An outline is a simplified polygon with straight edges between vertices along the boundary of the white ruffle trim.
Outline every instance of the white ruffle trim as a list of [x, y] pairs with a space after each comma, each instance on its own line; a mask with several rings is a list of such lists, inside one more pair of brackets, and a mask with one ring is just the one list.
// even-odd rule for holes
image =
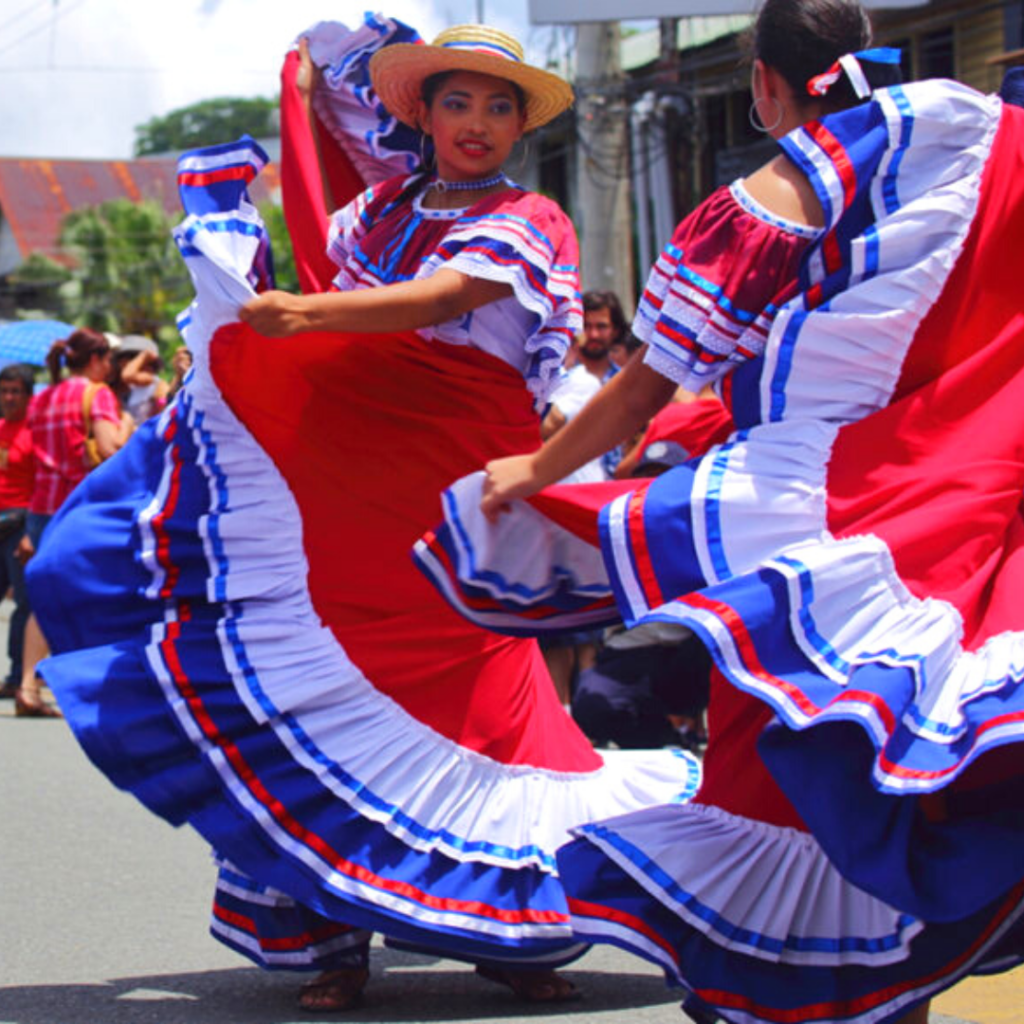
[[600, 549], [580, 539], [551, 521], [525, 501], [516, 501], [492, 524], [479, 510], [486, 473], [479, 471], [457, 480], [444, 494], [443, 507], [455, 547], [455, 566], [458, 579], [486, 590], [494, 599], [528, 608], [563, 591], [596, 598], [609, 593], [609, 583]]
[[[684, 807], [658, 807], [575, 830], [573, 834], [593, 844], [659, 902], [715, 944], [741, 954], [774, 963], [836, 967], [847, 965], [880, 966], [907, 959], [909, 943], [925, 925], [850, 885], [834, 868], [813, 838], [795, 830], [752, 821], [707, 805], [691, 804]], [[685, 887], [674, 880], [685, 879]]]
[[[255, 249], [192, 220], [189, 245], [200, 254], [187, 260], [197, 291], [186, 336], [196, 369], [178, 404], [185, 408], [210, 486], [211, 512], [199, 524], [207, 546], [210, 599], [226, 601], [226, 615], [219, 625], [220, 645], [239, 697], [256, 721], [269, 725], [299, 764], [342, 800], [417, 850], [442, 850], [459, 860], [518, 867], [531, 864], [555, 873], [554, 850], [566, 840], [568, 827], [647, 805], [690, 798], [699, 784], [699, 762], [674, 751], [613, 752], [598, 771], [566, 773], [499, 763], [461, 747], [422, 724], [372, 685], [321, 621], [309, 598], [300, 511], [274, 463], [229, 409], [209, 372], [209, 343], [216, 328], [235, 319], [239, 305], [253, 294], [244, 276]], [[169, 607], [166, 623], [154, 629], [148, 651], [150, 662], [184, 728], [220, 772], [225, 784], [264, 826], [272, 840], [303, 855], [303, 847], [268, 818], [224, 757], [203, 738], [187, 704], [181, 701], [159, 647], [176, 615]], [[154, 572], [154, 589], [162, 582], [148, 523], [159, 510], [172, 468], [168, 465], [157, 496], [140, 525], [149, 542], [144, 558]]]

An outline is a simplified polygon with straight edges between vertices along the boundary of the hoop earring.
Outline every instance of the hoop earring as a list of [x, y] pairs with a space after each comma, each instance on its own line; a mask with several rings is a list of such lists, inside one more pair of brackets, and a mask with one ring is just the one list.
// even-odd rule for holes
[[529, 155], [529, 138], [524, 138], [522, 141], [522, 148], [520, 157], [519, 166], [517, 173], [522, 176], [527, 167]]
[[769, 134], [780, 126], [785, 116], [785, 108], [775, 96], [769, 98], [776, 108], [776, 117], [772, 124], [766, 123], [759, 111], [759, 105], [765, 99], [753, 99], [748, 111], [748, 119], [752, 127], [757, 131]]
[[430, 140], [430, 136], [425, 132], [421, 132], [419, 143], [420, 167], [425, 171], [429, 171], [433, 169], [435, 161], [435, 151], [431, 142], [428, 160], [427, 145]]

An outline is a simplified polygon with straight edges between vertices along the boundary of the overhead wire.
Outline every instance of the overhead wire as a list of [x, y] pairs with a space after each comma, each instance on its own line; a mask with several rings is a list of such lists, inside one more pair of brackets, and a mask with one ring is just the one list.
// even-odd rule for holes
[[[703, 77], [699, 86], [668, 81], [657, 71], [627, 76], [624, 81], [618, 77], [603, 77], [575, 83], [579, 107], [585, 106], [588, 98], [598, 96], [609, 100], [604, 109], [594, 117], [628, 117], [626, 112], [640, 95], [653, 91], [659, 96], [675, 95], [691, 101], [701, 96], [732, 93], [744, 87], [746, 76], [745, 67], [734, 66]], [[992, 28], [983, 24], [963, 24], [966, 19], [1002, 9], [1009, 10], [1018, 5], [1021, 0], [994, 0], [971, 9], [938, 13], [923, 25], [907, 25], [907, 31], [918, 37], [924, 32], [952, 28], [957, 30], [957, 43], [962, 46], [988, 34]], [[629, 177], [635, 168], [623, 169], [623, 151], [629, 148], [629, 142], [603, 145], [598, 131], [594, 136], [576, 129], [578, 146], [586, 156], [586, 170], [598, 185], [601, 179], [609, 183]], [[684, 70], [689, 75], [721, 64], [728, 58], [720, 51], [692, 54]], [[654, 163], [666, 152], [670, 143], [666, 136], [652, 148], [648, 148], [645, 154], [647, 163]]]
[[73, 0], [70, 4], [64, 7], [58, 7], [52, 11], [47, 21], [31, 29], [22, 36], [5, 46], [0, 47], [0, 56], [6, 53], [42, 32], [52, 28], [56, 22], [84, 4], [88, 0]]
[[[181, 68], [151, 66], [110, 65], [101, 66], [56, 64], [45, 68], [48, 73], [90, 74], [145, 74], [162, 75], [179, 73]], [[231, 68], [231, 76], [243, 75], [256, 77], [273, 78], [272, 74], [265, 69], [241, 69]], [[20, 73], [39, 70], [31, 65], [0, 67], [0, 74], [9, 73]]]
[[[714, 93], [733, 91], [742, 82], [743, 70], [734, 66], [713, 75], [696, 88], [677, 82], [669, 82], [657, 71], [623, 77], [594, 79], [576, 83], [578, 97], [584, 102], [588, 96], [596, 95], [619, 100], [619, 110], [607, 109], [600, 117], [628, 117], [627, 111], [639, 95], [652, 91], [660, 95], [677, 95], [688, 98]], [[574, 134], [595, 175], [609, 181], [621, 180], [632, 173], [625, 156], [629, 148], [628, 140], [608, 146], [581, 132], [577, 126]], [[968, 16], [981, 14], [997, 9], [1007, 9], [1020, 0], [991, 0], [980, 8], [936, 15], [924, 28], [939, 28], [956, 24]], [[571, 62], [571, 32], [554, 30], [547, 35], [547, 62], [565, 65]], [[49, 69], [79, 73], [160, 73], [161, 69], [123, 66], [119, 67], [78, 67], [66, 66]], [[722, 61], [722, 54], [693, 54], [686, 70], [689, 73]], [[653, 163], [663, 156], [669, 145], [667, 137], [647, 151], [647, 161]], [[986, 30], [981, 26], [967, 28], [958, 24], [960, 41], [968, 40]], [[35, 28], [14, 43], [0, 49], [0, 55], [52, 24], [52, 20], [45, 25]], [[21, 11], [0, 28], [8, 27], [39, 7], [35, 3]], [[76, 0], [53, 16], [64, 16], [86, 1]], [[263, 71], [239, 69], [236, 73], [262, 75]], [[907, 26], [917, 36], [920, 26]], [[0, 74], [17, 69], [0, 68]]]
[[[49, 73], [88, 74], [146, 74], [159, 75], [175, 73], [181, 68], [128, 65], [82, 65], [56, 64], [51, 60], [44, 69]], [[57, 22], [82, 6], [88, 0], [71, 0], [69, 4], [51, 9], [45, 21], [35, 26], [13, 41], [0, 45], [0, 57], [38, 35], [54, 27]], [[42, 4], [32, 4], [0, 26], [0, 33], [13, 26], [28, 14], [41, 12], [41, 7], [50, 5], [51, 0], [42, 0]], [[268, 78], [268, 69], [231, 68], [231, 74]], [[22, 73], [39, 70], [38, 66], [0, 66], [0, 74]]]
[[[0, 25], [0, 33], [5, 31], [24, 18], [26, 14], [31, 13], [36, 10], [39, 5], [36, 3], [31, 3], [5, 22]], [[40, 0], [40, 3], [49, 3], [51, 0]]]

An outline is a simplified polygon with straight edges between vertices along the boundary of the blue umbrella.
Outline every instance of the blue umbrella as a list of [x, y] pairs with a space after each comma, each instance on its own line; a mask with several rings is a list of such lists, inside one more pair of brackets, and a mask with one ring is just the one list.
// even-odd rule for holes
[[24, 363], [36, 366], [45, 366], [45, 357], [54, 341], [68, 337], [76, 328], [72, 325], [56, 320], [26, 320], [0, 324], [0, 367], [14, 363]]

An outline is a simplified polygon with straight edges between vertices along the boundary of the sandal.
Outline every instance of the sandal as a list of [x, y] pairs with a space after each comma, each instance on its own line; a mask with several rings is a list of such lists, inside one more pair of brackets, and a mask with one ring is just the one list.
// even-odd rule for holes
[[324, 972], [315, 979], [306, 983], [301, 986], [298, 1002], [299, 1008], [312, 1012], [342, 1012], [358, 1007], [363, 1002], [364, 990], [369, 978], [369, 972], [364, 968], [347, 968]]
[[15, 717], [50, 718], [63, 718], [62, 713], [54, 706], [39, 699], [35, 702], [27, 701], [20, 689], [14, 693]]
[[550, 969], [508, 970], [482, 965], [476, 965], [476, 972], [481, 978], [509, 987], [519, 1000], [530, 1003], [557, 1003], [575, 1001], [582, 998], [582, 993], [570, 980]]

